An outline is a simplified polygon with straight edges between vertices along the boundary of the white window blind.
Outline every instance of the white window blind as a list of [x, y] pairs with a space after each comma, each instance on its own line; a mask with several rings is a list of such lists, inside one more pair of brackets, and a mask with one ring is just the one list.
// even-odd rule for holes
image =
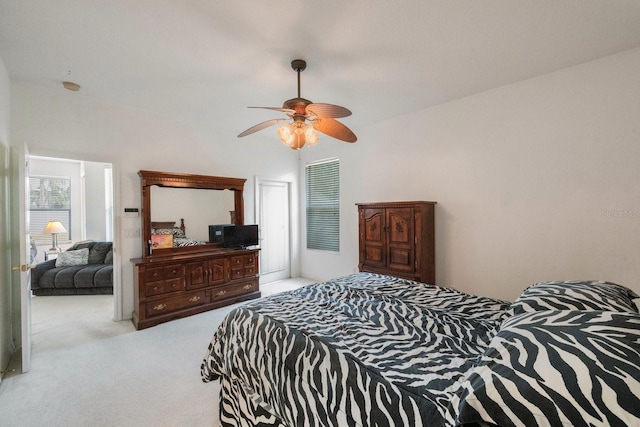
[[339, 219], [340, 214], [339, 201], [339, 163], [338, 159], [324, 161], [308, 164], [305, 169], [306, 195], [307, 249], [314, 249], [338, 252], [340, 248], [339, 239], [340, 224]]
[[71, 187], [71, 182], [70, 178], [65, 178], [42, 176], [30, 176], [29, 181], [30, 191], [29, 196], [30, 204], [29, 225], [31, 238], [38, 244], [51, 243], [51, 235], [41, 233], [44, 229], [49, 221], [60, 221], [67, 231], [58, 235], [58, 243], [71, 241], [71, 205], [70, 201]]

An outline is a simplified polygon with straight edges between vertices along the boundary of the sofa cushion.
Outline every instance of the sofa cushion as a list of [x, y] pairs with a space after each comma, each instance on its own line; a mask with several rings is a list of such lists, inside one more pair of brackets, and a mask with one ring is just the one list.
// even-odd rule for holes
[[107, 253], [105, 257], [104, 264], [113, 264], [113, 251], [111, 248]]
[[108, 264], [102, 265], [100, 269], [96, 271], [94, 278], [94, 288], [105, 287], [113, 287], [113, 266]]
[[57, 267], [46, 271], [41, 277], [39, 283], [39, 288], [75, 288], [74, 280], [75, 274], [87, 265], [77, 265], [79, 266]]
[[89, 264], [76, 272], [73, 279], [75, 288], [83, 288], [98, 287], [111, 286], [112, 282], [112, 266], [103, 264]]
[[63, 252], [59, 254], [56, 260], [55, 267], [63, 267], [81, 265], [85, 265], [88, 263], [89, 255], [89, 248], [84, 248], [82, 249], [74, 250], [70, 250]]
[[88, 264], [105, 264], [105, 258], [108, 252], [111, 250], [112, 244], [111, 242], [95, 242], [89, 249], [89, 255]]

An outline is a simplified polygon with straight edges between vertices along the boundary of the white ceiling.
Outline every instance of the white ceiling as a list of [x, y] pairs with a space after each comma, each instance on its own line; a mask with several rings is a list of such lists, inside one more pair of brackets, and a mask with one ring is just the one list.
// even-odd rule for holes
[[334, 103], [351, 109], [354, 115], [341, 120], [357, 134], [359, 128], [375, 122], [631, 49], [640, 47], [640, 0], [408, 0], [404, 1], [286, 0], [108, 0], [0, 0], [0, 54], [12, 80], [62, 89], [61, 81], [70, 79], [83, 87], [77, 95], [206, 124], [224, 135], [234, 135], [259, 121], [282, 116], [275, 111], [246, 109], [247, 106], [281, 106], [283, 101], [296, 96], [296, 73], [289, 68], [291, 59], [304, 58], [309, 65], [302, 75], [302, 96], [316, 102]]

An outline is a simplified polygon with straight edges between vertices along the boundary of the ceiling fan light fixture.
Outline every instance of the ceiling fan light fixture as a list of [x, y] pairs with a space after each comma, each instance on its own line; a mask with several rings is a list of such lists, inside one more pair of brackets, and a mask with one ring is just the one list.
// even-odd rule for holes
[[304, 146], [305, 142], [304, 133], [297, 132], [298, 128], [297, 128], [292, 124], [287, 124], [278, 128], [277, 132], [283, 144], [291, 148], [291, 149], [298, 150]]
[[309, 147], [313, 146], [317, 144], [319, 140], [319, 136], [318, 131], [317, 131], [311, 126], [307, 126], [307, 128], [305, 132], [305, 137], [306, 143]]
[[319, 140], [319, 133], [312, 127], [314, 126], [307, 125], [302, 121], [297, 121], [291, 124], [286, 124], [277, 129], [277, 132], [283, 144], [295, 150], [298, 150], [305, 146], [313, 146], [317, 144]]
[[[296, 59], [291, 62], [292, 69], [297, 73], [298, 81], [298, 90], [297, 97], [285, 101], [282, 107], [248, 107], [252, 108], [261, 108], [283, 112], [293, 121], [282, 126], [276, 130], [282, 143], [295, 150], [300, 150], [304, 145], [313, 146], [319, 142], [319, 132], [345, 142], [352, 143], [357, 141], [356, 135], [347, 127], [335, 119], [350, 116], [352, 112], [345, 108], [337, 105], [322, 103], [314, 103], [300, 96], [300, 72], [307, 68], [304, 60]], [[243, 137], [283, 121], [287, 119], [272, 119], [257, 124], [240, 133], [237, 137]]]

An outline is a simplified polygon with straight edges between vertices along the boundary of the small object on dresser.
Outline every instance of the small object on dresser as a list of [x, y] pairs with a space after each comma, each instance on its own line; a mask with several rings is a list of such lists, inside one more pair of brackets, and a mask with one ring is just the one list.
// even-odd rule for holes
[[173, 246], [173, 234], [159, 234], [157, 235], [151, 235], [151, 250], [155, 249], [170, 248]]

